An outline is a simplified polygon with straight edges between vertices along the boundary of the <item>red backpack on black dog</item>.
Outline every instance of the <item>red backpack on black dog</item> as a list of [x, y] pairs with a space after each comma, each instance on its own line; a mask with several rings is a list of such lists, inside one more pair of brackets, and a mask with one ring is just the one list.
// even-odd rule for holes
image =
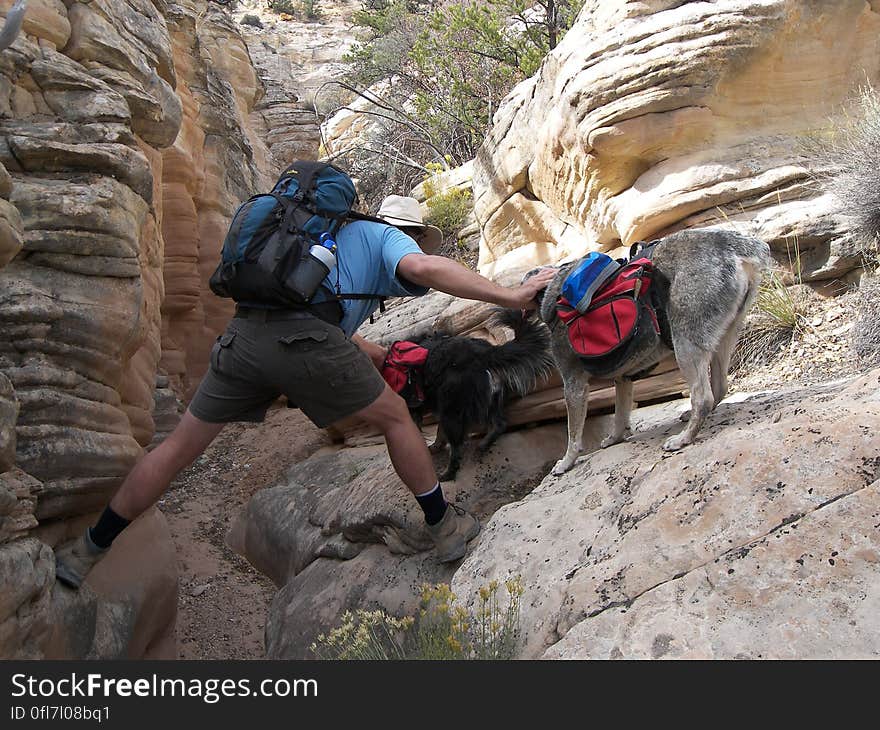
[[415, 343], [407, 341], [397, 341], [392, 344], [385, 359], [381, 372], [383, 377], [392, 389], [406, 401], [408, 408], [412, 409], [417, 408], [423, 404], [425, 400], [422, 371], [429, 353], [427, 349]]

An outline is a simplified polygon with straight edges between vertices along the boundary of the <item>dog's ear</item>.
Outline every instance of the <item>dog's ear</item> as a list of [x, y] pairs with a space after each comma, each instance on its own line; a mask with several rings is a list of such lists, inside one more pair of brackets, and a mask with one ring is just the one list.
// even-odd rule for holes
[[521, 283], [525, 283], [528, 279], [540, 272], [544, 268], [550, 268], [548, 267], [537, 267], [528, 271], [522, 276]]
[[561, 267], [557, 265], [543, 265], [532, 269], [528, 271], [522, 276], [521, 283], [525, 283], [528, 279], [544, 270], [549, 269], [556, 271]]
[[[537, 267], [526, 272], [521, 279], [521, 283], [525, 283], [531, 277], [546, 269], [558, 270], [561, 267], [546, 265], [544, 266]], [[546, 287], [536, 292], [535, 301], [540, 305], [542, 302], [546, 291]]]

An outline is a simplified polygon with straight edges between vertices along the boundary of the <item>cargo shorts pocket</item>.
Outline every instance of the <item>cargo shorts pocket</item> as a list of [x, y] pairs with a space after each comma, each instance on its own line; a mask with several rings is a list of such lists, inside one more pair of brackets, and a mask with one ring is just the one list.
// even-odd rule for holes
[[219, 336], [212, 349], [210, 359], [210, 368], [216, 372], [221, 372], [221, 362], [224, 358], [223, 351], [230, 347], [236, 336], [236, 333], [229, 333], [227, 332]]

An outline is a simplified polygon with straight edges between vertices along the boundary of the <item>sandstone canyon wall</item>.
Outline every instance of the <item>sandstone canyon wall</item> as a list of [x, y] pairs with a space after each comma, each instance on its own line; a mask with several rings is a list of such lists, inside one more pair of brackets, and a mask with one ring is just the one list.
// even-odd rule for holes
[[207, 287], [207, 280], [219, 261], [220, 249], [231, 216], [238, 204], [266, 186], [274, 171], [267, 148], [249, 122], [255, 106], [263, 96], [263, 86], [250, 60], [249, 49], [226, 11], [203, 2], [169, 7], [172, 48], [179, 77], [177, 91], [183, 110], [180, 134], [169, 148], [163, 150], [162, 196], [167, 211], [162, 229], [166, 244], [164, 270], [166, 293], [162, 308], [163, 337], [161, 366], [179, 393], [189, 398], [207, 368], [208, 354], [218, 332], [232, 314], [232, 301], [216, 298]]
[[[206, 347], [227, 311], [206, 294], [205, 279], [218, 258], [220, 241], [235, 206], [263, 183], [268, 154], [247, 123], [261, 90], [245, 45], [225, 11], [209, 2], [30, 0], [21, 36], [0, 58], [0, 376], [0, 653], [4, 656], [173, 656], [177, 585], [175, 557], [163, 516], [152, 509], [132, 526], [78, 594], [55, 585], [51, 545], [80, 533], [153, 437], [154, 386], [161, 367], [183, 393], [204, 367]], [[0, 10], [5, 13], [13, 2], [2, 0]]]
[[341, 76], [348, 69], [342, 58], [355, 42], [350, 18], [361, 5], [360, 0], [326, 0], [317, 5], [321, 17], [312, 21], [268, 10], [265, 0], [240, 0], [233, 15], [241, 22], [246, 16], [258, 19], [259, 25], [241, 24], [240, 30], [247, 43], [254, 66], [267, 92], [254, 108], [251, 122], [269, 148], [274, 169], [279, 171], [295, 159], [316, 159], [321, 141], [321, 133], [316, 107], [322, 108], [335, 92], [331, 81]]

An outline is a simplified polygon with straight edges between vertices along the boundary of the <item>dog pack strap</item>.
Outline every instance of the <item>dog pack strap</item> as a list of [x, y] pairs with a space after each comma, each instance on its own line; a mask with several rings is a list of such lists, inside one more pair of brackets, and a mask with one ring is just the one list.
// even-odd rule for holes
[[662, 303], [659, 291], [657, 287], [652, 287], [649, 294], [650, 307], [654, 315], [655, 321], [662, 341], [669, 350], [674, 350], [672, 335], [668, 315]]
[[631, 245], [629, 252], [629, 260], [631, 261], [637, 258], [645, 258], [652, 262], [656, 247], [660, 244], [660, 240], [654, 240], [650, 242], [638, 241]]

